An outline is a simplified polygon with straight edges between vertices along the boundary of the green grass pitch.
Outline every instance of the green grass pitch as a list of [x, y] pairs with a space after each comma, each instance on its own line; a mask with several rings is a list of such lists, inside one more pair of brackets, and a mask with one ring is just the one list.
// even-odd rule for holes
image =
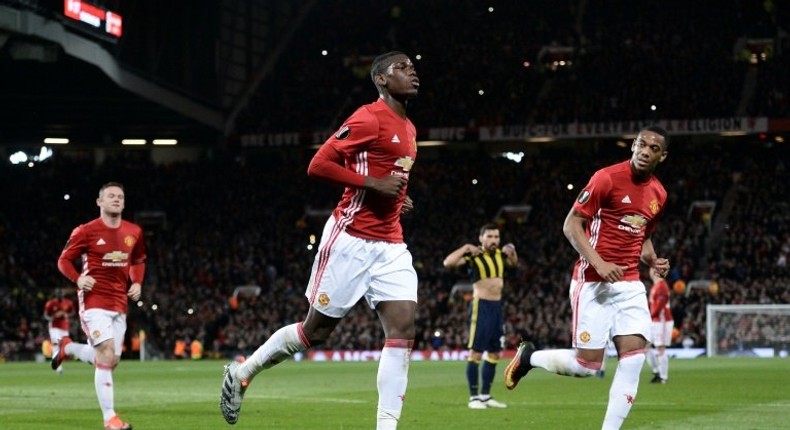
[[[115, 409], [138, 430], [151, 429], [240, 429], [375, 429], [376, 396], [376, 362], [286, 362], [259, 375], [247, 391], [238, 425], [230, 427], [224, 422], [217, 408], [223, 361], [160, 361], [143, 363], [125, 360], [115, 373]], [[498, 366], [493, 395], [510, 406], [506, 409], [470, 410], [466, 405], [465, 362], [412, 362], [407, 397], [399, 429], [579, 429], [599, 429], [606, 407], [609, 386], [617, 362], [609, 360], [605, 379], [560, 377], [536, 368], [510, 393], [502, 385], [503, 362]], [[790, 360], [749, 358], [701, 359], [670, 361], [670, 382], [665, 385], [649, 384], [651, 374], [646, 368], [642, 375], [638, 396], [624, 429], [790, 429]], [[0, 430], [102, 429], [101, 417], [94, 391], [92, 367], [78, 362], [66, 362], [63, 376], [57, 376], [46, 363], [0, 363]]]

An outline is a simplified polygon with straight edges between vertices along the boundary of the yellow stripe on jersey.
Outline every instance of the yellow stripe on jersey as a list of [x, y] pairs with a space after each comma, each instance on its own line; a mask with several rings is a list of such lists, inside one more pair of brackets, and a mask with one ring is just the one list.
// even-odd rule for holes
[[473, 262], [472, 275], [473, 283], [480, 279], [495, 278], [504, 278], [505, 260], [500, 249], [497, 249], [493, 254], [487, 253], [482, 253], [476, 256], [466, 256], [467, 260]]
[[479, 302], [479, 298], [473, 298], [472, 303], [472, 307], [470, 321], [469, 334], [469, 338], [467, 348], [470, 349], [472, 348], [474, 339], [475, 338], [476, 324], [477, 323], [479, 307], [478, 306]]

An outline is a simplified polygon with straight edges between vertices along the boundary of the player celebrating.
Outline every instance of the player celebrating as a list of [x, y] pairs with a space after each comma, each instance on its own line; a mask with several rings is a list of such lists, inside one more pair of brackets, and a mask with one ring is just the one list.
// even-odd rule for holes
[[413, 206], [406, 194], [407, 183], [416, 157], [416, 128], [406, 116], [407, 102], [418, 94], [419, 80], [411, 59], [401, 52], [390, 52], [379, 56], [372, 62], [371, 77], [378, 91], [379, 99], [356, 110], [315, 154], [308, 168], [309, 176], [344, 186], [345, 190], [337, 207], [326, 223], [305, 294], [311, 306], [304, 321], [280, 328], [242, 364], [235, 361], [226, 365], [220, 398], [220, 410], [229, 425], [237, 422], [243, 396], [248, 384], [256, 374], [275, 365], [294, 354], [324, 342], [343, 317], [363, 296], [380, 318], [386, 339], [379, 364], [377, 380], [378, 389], [377, 430], [396, 429], [400, 418], [406, 391], [409, 358], [415, 335], [415, 316], [417, 301], [417, 276], [412, 264], [412, 257], [404, 241], [399, 216]]
[[535, 351], [531, 344], [523, 342], [505, 372], [505, 386], [512, 390], [533, 367], [540, 367], [557, 374], [582, 377], [594, 375], [604, 359], [606, 343], [611, 339], [617, 351], [619, 362], [610, 388], [608, 405], [602, 430], [619, 429], [627, 416], [636, 397], [640, 371], [645, 360], [645, 350], [650, 334], [650, 317], [644, 285], [639, 278], [638, 266], [641, 261], [663, 276], [669, 271], [669, 261], [656, 255], [651, 236], [663, 211], [667, 195], [663, 186], [653, 173], [658, 164], [667, 158], [668, 138], [666, 131], [653, 125], [642, 130], [632, 144], [632, 156], [629, 160], [598, 170], [581, 192], [565, 220], [562, 231], [580, 256], [575, 266], [569, 295], [573, 314], [573, 350], [551, 350]]
[[[101, 187], [96, 202], [100, 210], [100, 217], [75, 228], [58, 260], [58, 268], [64, 276], [77, 285], [81, 322], [91, 346], [73, 343], [67, 336], [62, 339], [59, 354], [53, 357], [53, 368], [57, 367], [69, 356], [76, 355], [85, 361], [95, 360], [94, 385], [103, 416], [105, 430], [131, 430], [132, 426], [119, 418], [114, 409], [113, 369], [119, 364], [126, 328], [127, 297], [137, 301], [141, 294], [141, 284], [143, 280], [145, 255], [142, 228], [121, 218], [125, 205], [125, 196], [123, 186], [116, 182], [109, 182]], [[83, 264], [81, 273], [76, 270], [73, 261], [80, 256]]]

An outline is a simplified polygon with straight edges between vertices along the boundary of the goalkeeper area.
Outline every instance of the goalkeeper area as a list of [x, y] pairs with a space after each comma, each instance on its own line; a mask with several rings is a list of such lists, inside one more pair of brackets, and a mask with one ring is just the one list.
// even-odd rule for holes
[[779, 357], [786, 358], [790, 349], [790, 305], [707, 305], [706, 310], [707, 357], [720, 356], [738, 356]]
[[[224, 361], [161, 361], [143, 362], [124, 360], [115, 374], [115, 401], [118, 413], [138, 429], [235, 429], [262, 429], [367, 430], [375, 428], [377, 362], [286, 362], [258, 375], [246, 394], [238, 424], [231, 427], [225, 423], [217, 408]], [[469, 410], [464, 361], [411, 362], [407, 397], [399, 430], [468, 429], [600, 429], [607, 403], [609, 386], [617, 363], [611, 358], [607, 363], [606, 377], [581, 379], [554, 375], [539, 369], [533, 370], [513, 392], [505, 390], [502, 383], [503, 360], [498, 366], [493, 395], [510, 406], [506, 409]], [[787, 428], [787, 413], [790, 409], [788, 359], [741, 357], [704, 358], [671, 361], [667, 385], [649, 383], [652, 375], [647, 367], [643, 371], [637, 398], [624, 429], [764, 429]], [[81, 362], [66, 362], [63, 376], [57, 376], [47, 363], [13, 362], [0, 364], [0, 430], [98, 429], [102, 423], [93, 384], [93, 368]]]

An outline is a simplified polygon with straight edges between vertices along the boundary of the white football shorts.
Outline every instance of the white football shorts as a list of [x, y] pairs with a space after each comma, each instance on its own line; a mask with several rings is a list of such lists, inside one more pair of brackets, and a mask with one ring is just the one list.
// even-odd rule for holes
[[80, 317], [83, 330], [86, 334], [90, 345], [95, 346], [105, 341], [112, 339], [114, 342], [114, 351], [116, 356], [120, 356], [122, 352], [122, 348], [127, 327], [126, 320], [126, 314], [114, 311], [104, 310], [106, 309], [91, 308], [80, 313]]
[[417, 302], [417, 275], [412, 263], [412, 257], [405, 243], [394, 243], [361, 239], [350, 235], [338, 227], [335, 218], [331, 215], [324, 228], [305, 294], [313, 308], [330, 317], [342, 318], [363, 296], [373, 310], [380, 302], [405, 300]]
[[613, 283], [601, 282], [583, 282], [572, 281], [570, 289], [570, 296], [573, 315], [572, 325], [573, 333], [573, 347], [581, 349], [602, 349], [606, 347], [607, 342], [617, 335], [640, 335], [650, 341], [651, 329], [651, 319], [647, 301], [645, 286], [641, 281], [622, 281]]
[[655, 347], [670, 346], [671, 342], [672, 331], [674, 326], [674, 322], [670, 320], [671, 321], [651, 321], [651, 342]]
[[48, 327], [49, 334], [49, 338], [53, 345], [58, 345], [61, 338], [66, 337], [64, 336], [69, 336], [69, 332], [60, 328], [54, 327]]

